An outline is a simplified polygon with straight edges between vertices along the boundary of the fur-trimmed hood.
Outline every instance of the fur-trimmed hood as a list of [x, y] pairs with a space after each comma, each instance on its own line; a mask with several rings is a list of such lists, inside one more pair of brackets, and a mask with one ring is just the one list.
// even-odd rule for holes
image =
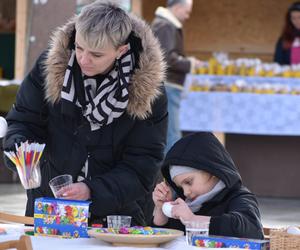
[[[127, 113], [135, 118], [144, 119], [151, 114], [151, 107], [154, 100], [159, 96], [161, 92], [160, 88], [164, 80], [166, 67], [158, 40], [154, 36], [149, 26], [143, 21], [137, 17], [130, 14], [134, 33], [141, 38], [142, 42], [143, 50], [140, 55], [139, 64], [139, 68], [136, 69], [131, 79], [128, 91], [129, 91], [129, 100], [127, 108]], [[46, 81], [45, 85], [47, 101], [53, 104], [59, 101], [61, 97], [61, 92], [69, 58], [70, 58], [71, 52], [69, 48], [69, 40], [74, 30], [76, 16], [63, 26], [58, 28], [54, 33], [50, 41], [48, 54], [45, 63], [45, 67]]]

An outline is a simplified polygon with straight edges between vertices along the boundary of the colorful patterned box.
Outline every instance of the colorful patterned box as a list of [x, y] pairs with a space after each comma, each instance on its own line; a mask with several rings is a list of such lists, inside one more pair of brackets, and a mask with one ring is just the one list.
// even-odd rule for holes
[[49, 198], [39, 198], [35, 200], [34, 215], [34, 231], [35, 235], [52, 236], [56, 236], [66, 238], [89, 237], [87, 232], [89, 207], [90, 201], [83, 201], [69, 200]]
[[193, 236], [192, 241], [192, 245], [194, 246], [210, 248], [239, 248], [243, 249], [260, 250], [269, 250], [270, 248], [270, 244], [268, 240], [247, 239], [245, 238], [224, 237], [216, 236]]

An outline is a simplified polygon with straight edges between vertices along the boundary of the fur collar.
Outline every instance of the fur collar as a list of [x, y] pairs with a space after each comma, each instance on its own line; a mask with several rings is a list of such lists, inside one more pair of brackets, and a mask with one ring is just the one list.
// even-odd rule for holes
[[[129, 86], [129, 100], [127, 108], [127, 113], [135, 118], [144, 119], [148, 117], [151, 113], [151, 107], [153, 102], [161, 93], [160, 88], [165, 77], [165, 71], [166, 67], [158, 40], [154, 36], [148, 25], [143, 21], [133, 15], [129, 15], [132, 19], [133, 31], [142, 39], [143, 51], [140, 55], [140, 68], [136, 69]], [[75, 16], [67, 23], [55, 31], [50, 41], [48, 54], [45, 63], [46, 84], [45, 82], [46, 97], [47, 101], [53, 104], [59, 101], [65, 73], [71, 52], [68, 48], [69, 39], [75, 26]]]

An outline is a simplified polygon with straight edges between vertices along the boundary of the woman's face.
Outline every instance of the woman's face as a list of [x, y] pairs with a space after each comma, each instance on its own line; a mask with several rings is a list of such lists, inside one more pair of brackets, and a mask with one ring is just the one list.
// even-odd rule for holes
[[108, 72], [112, 67], [116, 59], [126, 52], [127, 48], [127, 45], [120, 46], [117, 50], [110, 44], [108, 44], [102, 48], [96, 49], [90, 49], [80, 34], [76, 33], [75, 42], [75, 48], [77, 61], [83, 73], [88, 76], [94, 76], [98, 74], [104, 74]]
[[214, 187], [217, 182], [217, 178], [206, 172], [199, 170], [198, 171], [177, 175], [173, 180], [175, 184], [183, 189], [185, 197], [191, 200], [193, 200], [199, 196], [204, 194], [210, 191]]
[[292, 11], [291, 14], [291, 21], [295, 28], [300, 30], [300, 11]]

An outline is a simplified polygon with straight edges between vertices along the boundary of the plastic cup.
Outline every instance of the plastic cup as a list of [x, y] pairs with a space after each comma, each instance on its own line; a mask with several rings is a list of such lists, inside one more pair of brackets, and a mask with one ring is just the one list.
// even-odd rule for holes
[[118, 229], [121, 228], [127, 228], [131, 226], [131, 216], [114, 215], [111, 215], [107, 216], [107, 227], [110, 228]]
[[186, 241], [188, 245], [194, 245], [195, 247], [195, 239], [193, 239], [197, 236], [208, 236], [209, 234], [209, 222], [199, 222], [194, 221], [190, 222], [185, 222], [186, 237]]
[[61, 198], [62, 196], [62, 194], [60, 192], [60, 191], [62, 188], [70, 186], [73, 182], [72, 177], [71, 175], [66, 174], [64, 175], [60, 175], [55, 177], [49, 181], [49, 185], [53, 193], [55, 198]]
[[38, 163], [37, 165], [28, 167], [27, 165], [25, 168], [23, 168], [17, 167], [17, 171], [21, 182], [24, 188], [27, 189], [32, 189], [40, 187], [41, 181], [41, 175], [40, 166]]

